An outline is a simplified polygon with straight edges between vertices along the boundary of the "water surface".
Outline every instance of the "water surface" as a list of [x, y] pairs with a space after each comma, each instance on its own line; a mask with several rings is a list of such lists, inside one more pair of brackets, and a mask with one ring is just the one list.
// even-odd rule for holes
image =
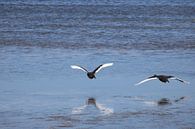
[[[194, 86], [195, 82], [195, 12], [195, 4], [193, 0], [180, 1], [176, 0], [171, 1], [165, 0], [158, 2], [152, 0], [148, 1], [109, 1], [105, 0], [101, 2], [97, 1], [80, 1], [80, 0], [64, 2], [59, 0], [55, 2], [34, 0], [32, 1], [19, 1], [21, 0], [8, 1], [2, 0], [0, 3], [0, 117], [0, 128], [6, 129], [37, 128], [51, 129], [66, 128], [142, 128], [146, 129], [151, 128], [176, 129], [195, 128], [195, 90]], [[134, 84], [154, 74], [167, 74], [174, 75], [191, 83], [188, 85], [172, 80], [169, 84], [164, 84], [156, 80], [145, 83], [140, 86], [134, 86]], [[81, 71], [71, 69], [70, 64], [78, 64], [92, 70], [100, 64], [108, 62], [113, 62], [115, 66], [104, 69], [97, 74], [97, 79], [89, 80], [85, 74]], [[162, 98], [167, 98], [171, 100], [171, 104], [161, 106], [156, 103]], [[91, 97], [95, 98], [99, 109], [93, 105], [87, 105], [87, 100]], [[185, 95], [185, 99], [175, 102], [173, 101]]]

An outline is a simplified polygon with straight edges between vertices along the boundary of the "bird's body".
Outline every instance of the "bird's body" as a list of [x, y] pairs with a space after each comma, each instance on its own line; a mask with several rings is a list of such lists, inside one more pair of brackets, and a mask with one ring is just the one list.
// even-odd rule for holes
[[155, 75], [148, 78], [156, 78], [160, 80], [160, 81], [165, 83], [168, 82], [169, 84], [169, 80], [167, 80], [173, 77], [174, 76], [161, 75]]
[[102, 64], [97, 67], [96, 69], [91, 72], [90, 72], [86, 69], [83, 67], [76, 65], [71, 65], [71, 68], [75, 69], [79, 69], [87, 73], [87, 75], [89, 79], [93, 79], [96, 78], [95, 74], [101, 70], [103, 68], [108, 67], [113, 65], [113, 63], [105, 63], [107, 64]]
[[92, 79], [95, 78], [96, 78], [95, 75], [95, 73], [93, 72], [88, 72], [87, 74], [88, 78]]
[[167, 82], [169, 83], [169, 79], [173, 79], [184, 83], [189, 84], [189, 82], [183, 80], [173, 76], [167, 75], [155, 75], [151, 76], [144, 80], [134, 85], [139, 85], [143, 83], [148, 81], [157, 79], [164, 83], [168, 83]]
[[86, 101], [87, 105], [95, 105], [96, 107], [96, 99], [94, 98], [88, 98], [87, 103]]

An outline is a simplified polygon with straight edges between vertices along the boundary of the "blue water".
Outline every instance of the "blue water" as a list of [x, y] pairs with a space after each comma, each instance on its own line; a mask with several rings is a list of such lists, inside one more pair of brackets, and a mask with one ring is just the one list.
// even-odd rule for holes
[[[83, 129], [90, 128], [115, 128], [119, 129], [124, 128], [134, 128], [147, 129], [151, 128], [176, 129], [195, 128], [195, 66], [195, 2], [192, 0], [174, 0], [170, 1], [166, 0], [158, 1], [151, 0], [147, 1], [129, 1], [125, 0], [121, 1], [86, 1], [77, 0], [65, 1], [58, 0], [54, 2], [48, 1], [31, 0], [23, 1], [17, 0], [11, 1], [1, 0], [0, 3], [0, 128], [4, 129], [39, 128], [37, 129], [79, 128]], [[114, 66], [101, 70], [96, 76], [97, 78], [90, 81], [82, 71], [70, 69], [70, 65], [77, 64], [92, 70], [100, 64], [109, 62], [113, 62]], [[138, 86], [133, 86], [138, 82], [154, 74], [161, 74], [174, 75], [191, 83], [189, 85], [173, 80], [166, 84], [162, 83], [157, 80], [148, 82]], [[162, 98], [170, 98], [171, 104], [162, 106], [156, 103]], [[96, 99], [96, 105], [87, 105], [87, 100], [92, 97]], [[184, 96], [183, 100], [176, 102], [174, 100]]]

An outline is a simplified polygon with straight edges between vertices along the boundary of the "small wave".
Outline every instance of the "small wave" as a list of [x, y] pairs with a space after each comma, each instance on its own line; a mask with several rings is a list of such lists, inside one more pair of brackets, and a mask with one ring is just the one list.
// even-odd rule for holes
[[144, 101], [144, 105], [145, 104], [149, 106], [157, 106], [157, 102], [155, 101]]
[[127, 43], [120, 43], [116, 41], [115, 43], [92, 43], [94, 44], [89, 43], [85, 43], [71, 42], [57, 41], [59, 42], [53, 41], [46, 41], [48, 42], [42, 41], [33, 41], [15, 40], [2, 40], [1, 38], [0, 43], [0, 45], [3, 46], [15, 46], [32, 47], [51, 48], [61, 48], [69, 50], [95, 50], [93, 49], [102, 50], [109, 50], [120, 51], [139, 50], [167, 50], [165, 51], [172, 50], [191, 50], [195, 49], [195, 45], [193, 41], [179, 42], [180, 41], [174, 42], [157, 42], [157, 41], [154, 43], [146, 41], [143, 43], [133, 43], [135, 42]]
[[137, 101], [143, 101], [144, 99], [144, 97], [142, 96], [112, 96], [115, 98], [126, 98]]
[[87, 106], [88, 105], [84, 105], [79, 107], [73, 108], [72, 113], [73, 114], [78, 114], [82, 113], [82, 112]]

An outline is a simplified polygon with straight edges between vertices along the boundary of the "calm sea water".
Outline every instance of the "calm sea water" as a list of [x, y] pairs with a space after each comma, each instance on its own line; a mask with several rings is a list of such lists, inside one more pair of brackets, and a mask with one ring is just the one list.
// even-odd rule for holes
[[[92, 128], [102, 128], [107, 129], [114, 128], [119, 129], [124, 128], [147, 129], [151, 128], [176, 129], [184, 129], [195, 128], [195, 29], [195, 4], [194, 0], [164, 0], [160, 1], [150, 0], [131, 0], [111, 1], [107, 0], [99, 1], [94, 0], [90, 1], [87, 0], [83, 1], [79, 0], [61, 1], [18, 0], [6, 1], [8, 0], [1, 0], [0, 3], [0, 128], [5, 129], [44, 129], [77, 128], [85, 129]], [[190, 82], [188, 85], [172, 80], [169, 84], [164, 84], [156, 80], [145, 83], [140, 86], [134, 86], [134, 84], [147, 77], [155, 74], [168, 74], [176, 76]], [[78, 64], [92, 70], [100, 64], [113, 61], [114, 65], [99, 72], [94, 80], [89, 80], [83, 72], [78, 70], [74, 70], [70, 68], [70, 64]], [[161, 106], [156, 103], [162, 98], [170, 99], [171, 104]], [[92, 97], [96, 99], [96, 105], [87, 105], [87, 100]], [[174, 100], [184, 96], [183, 100], [176, 102]]]

